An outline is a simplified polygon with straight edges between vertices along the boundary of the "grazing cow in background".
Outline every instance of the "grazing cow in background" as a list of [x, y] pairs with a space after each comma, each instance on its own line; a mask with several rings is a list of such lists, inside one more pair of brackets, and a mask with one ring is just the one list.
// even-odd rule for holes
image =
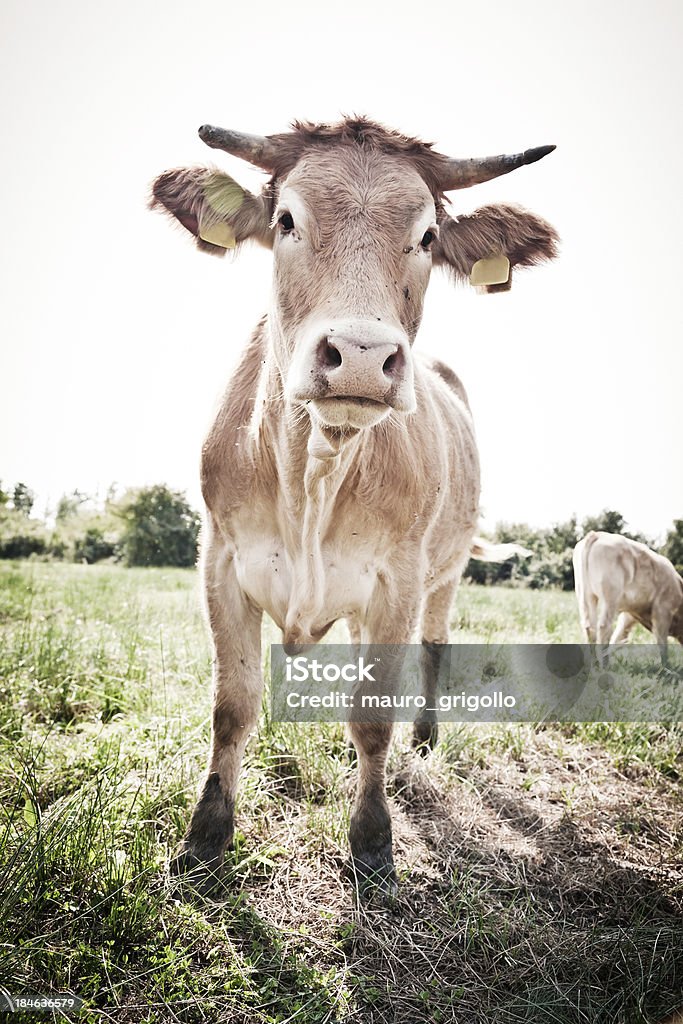
[[[683, 581], [669, 560], [640, 543], [620, 535], [591, 531], [575, 547], [573, 557], [576, 593], [581, 621], [589, 643], [601, 645], [625, 643], [635, 624], [639, 623], [654, 633], [664, 663], [666, 663], [667, 637], [672, 636], [683, 644]], [[612, 628], [618, 612], [619, 617], [613, 633]]]
[[[545, 156], [554, 146], [482, 160], [455, 160], [365, 119], [347, 120], [333, 127], [297, 123], [287, 134], [259, 138], [204, 125], [198, 133], [205, 143], [254, 163], [272, 176], [259, 197], [216, 169], [179, 169], [166, 172], [154, 182], [152, 206], [165, 209], [196, 237], [198, 248], [218, 255], [251, 237], [274, 250], [274, 274], [270, 307], [246, 347], [203, 449], [202, 484], [207, 511], [201, 558], [215, 652], [213, 726], [208, 774], [173, 870], [218, 870], [231, 835], [237, 778], [247, 739], [257, 720], [261, 697], [261, 620], [264, 610], [280, 626], [286, 644], [317, 643], [337, 619], [346, 618], [353, 643], [406, 644], [419, 626], [426, 649], [424, 687], [434, 687], [439, 648], [449, 640], [449, 610], [461, 573], [469, 557], [478, 518], [479, 464], [470, 413], [462, 384], [450, 368], [412, 353], [432, 264], [441, 265], [463, 280], [481, 258], [506, 257], [512, 266], [530, 266], [556, 255], [554, 228], [529, 212], [510, 206], [489, 206], [455, 220], [446, 213], [443, 193], [496, 177]], [[349, 727], [358, 755], [358, 788], [349, 833], [357, 876], [394, 887], [390, 816], [385, 793], [385, 765], [392, 725], [354, 722]], [[434, 722], [417, 723], [417, 743], [432, 739]]]

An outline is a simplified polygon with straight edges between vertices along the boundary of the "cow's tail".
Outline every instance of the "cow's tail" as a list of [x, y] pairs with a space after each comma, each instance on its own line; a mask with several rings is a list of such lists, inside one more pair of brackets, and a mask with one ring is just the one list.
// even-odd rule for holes
[[506, 543], [494, 544], [479, 537], [475, 537], [470, 548], [470, 556], [478, 560], [486, 562], [503, 562], [515, 556], [526, 557], [530, 557], [534, 552], [518, 544], [512, 543]]

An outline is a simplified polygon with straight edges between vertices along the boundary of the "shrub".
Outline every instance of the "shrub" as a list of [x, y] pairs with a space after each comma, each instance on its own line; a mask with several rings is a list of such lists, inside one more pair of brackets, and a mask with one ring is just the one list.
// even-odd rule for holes
[[188, 504], [183, 493], [171, 490], [164, 485], [157, 485], [130, 492], [125, 496], [118, 509], [118, 515], [123, 519], [124, 527], [120, 542], [120, 550], [124, 563], [129, 566], [174, 566], [185, 567], [194, 565], [197, 557], [197, 544], [200, 522], [199, 516]]
[[85, 531], [84, 535], [75, 539], [73, 554], [73, 560], [77, 562], [85, 562], [89, 564], [114, 556], [117, 551], [117, 545], [115, 541], [105, 536], [99, 528], [91, 527]]
[[34, 555], [40, 555], [45, 553], [48, 545], [48, 534], [43, 524], [36, 520], [28, 518], [23, 512], [4, 506], [0, 506], [0, 558], [7, 559], [24, 558]]
[[564, 590], [572, 590], [574, 586], [574, 579], [572, 559], [573, 548], [568, 548], [560, 552], [550, 552], [544, 557], [531, 560], [528, 573], [528, 586], [532, 589], [544, 589], [548, 587], [558, 587]]

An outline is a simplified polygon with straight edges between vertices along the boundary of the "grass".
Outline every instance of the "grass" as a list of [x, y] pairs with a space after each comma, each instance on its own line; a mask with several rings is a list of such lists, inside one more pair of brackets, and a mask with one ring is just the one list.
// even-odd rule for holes
[[[349, 807], [355, 783], [342, 726], [274, 723], [265, 715], [249, 747], [240, 793], [236, 849], [228, 861], [227, 884], [216, 900], [181, 899], [167, 876], [168, 857], [184, 829], [204, 766], [209, 734], [210, 652], [194, 572], [22, 563], [0, 565], [0, 985], [12, 992], [72, 992], [86, 1001], [79, 1021], [287, 1024], [455, 1021], [482, 1024], [655, 1024], [683, 1001], [682, 734], [678, 725], [595, 723], [555, 726], [444, 726], [438, 750], [425, 761], [411, 753], [407, 726], [398, 729], [388, 769], [400, 890], [392, 904], [358, 903], [345, 876]], [[573, 594], [463, 586], [452, 619], [460, 640], [580, 642]]]

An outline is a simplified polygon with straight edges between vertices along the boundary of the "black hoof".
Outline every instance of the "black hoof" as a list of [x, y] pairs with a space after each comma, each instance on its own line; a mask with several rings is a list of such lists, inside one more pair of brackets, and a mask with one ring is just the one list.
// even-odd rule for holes
[[437, 721], [419, 720], [413, 724], [413, 736], [412, 745], [422, 756], [426, 756], [429, 752], [435, 748], [438, 738], [438, 725]]
[[202, 895], [206, 895], [214, 891], [220, 883], [223, 870], [223, 850], [217, 853], [206, 850], [203, 851], [193, 847], [184, 841], [169, 864], [169, 872], [177, 881], [178, 886], [183, 889], [194, 890]]
[[218, 774], [212, 771], [206, 780], [199, 800], [193, 812], [188, 830], [169, 866], [171, 874], [182, 880], [183, 885], [203, 893], [211, 891], [219, 882], [222, 869], [225, 848], [232, 845], [233, 833], [233, 801], [223, 795]]
[[364, 851], [358, 854], [354, 854], [352, 860], [352, 876], [357, 888], [362, 895], [368, 897], [375, 893], [379, 893], [386, 896], [395, 896], [398, 890], [398, 882], [392, 856], [391, 844], [387, 845], [375, 851]]

